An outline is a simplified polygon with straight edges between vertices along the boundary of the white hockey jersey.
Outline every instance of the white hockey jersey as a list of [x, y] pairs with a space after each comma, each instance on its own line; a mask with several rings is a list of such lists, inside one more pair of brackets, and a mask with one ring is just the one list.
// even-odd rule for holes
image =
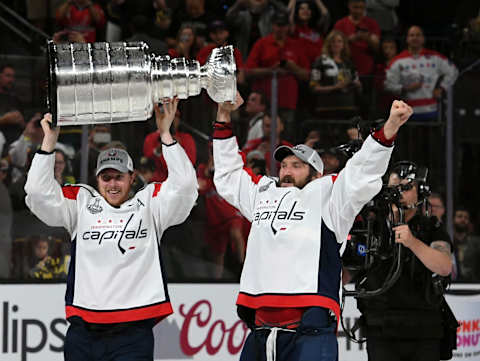
[[365, 203], [378, 193], [382, 185], [381, 177], [386, 171], [393, 147], [385, 147], [370, 136], [337, 176], [328, 175], [312, 181], [302, 189], [294, 187], [278, 187], [276, 180], [269, 177], [256, 176], [244, 166], [235, 138], [225, 129], [214, 132], [213, 148], [215, 169], [214, 181], [219, 194], [240, 211], [252, 224], [248, 240], [246, 256], [241, 277], [239, 295], [236, 304], [255, 309], [262, 307], [302, 307], [319, 306], [331, 309], [340, 320], [340, 313], [341, 257], [346, 239], [355, 218]]
[[[405, 50], [393, 58], [386, 70], [385, 89], [395, 94], [400, 94], [404, 86], [417, 82], [421, 82], [423, 86], [414, 91], [406, 93], [405, 100], [413, 109], [415, 115], [420, 115], [428, 117], [436, 115], [437, 109], [437, 99], [434, 98], [433, 91], [437, 85], [442, 86], [445, 90], [454, 83], [458, 75], [458, 69], [445, 56], [433, 50], [423, 49], [419, 55], [413, 55], [407, 50]], [[440, 80], [440, 84], [436, 83]]]
[[87, 185], [76, 185], [61, 187], [54, 179], [54, 155], [36, 154], [33, 160], [25, 187], [27, 205], [36, 216], [48, 225], [65, 227], [71, 236], [71, 261], [67, 278], [66, 303], [66, 317], [79, 316], [87, 322], [96, 323], [118, 323], [152, 318], [160, 319], [172, 313], [165, 276], [163, 272], [159, 244], [163, 232], [170, 226], [182, 223], [188, 216], [198, 195], [196, 175], [191, 163], [179, 143], [162, 147], [169, 172], [168, 178], [164, 183], [151, 183], [117, 208], [113, 207], [93, 188]]

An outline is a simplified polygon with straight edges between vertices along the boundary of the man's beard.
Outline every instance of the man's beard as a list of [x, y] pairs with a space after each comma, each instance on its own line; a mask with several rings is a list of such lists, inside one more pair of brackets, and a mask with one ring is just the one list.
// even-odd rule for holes
[[468, 230], [468, 225], [456, 224], [455, 223], [453, 224], [455, 232], [460, 233], [466, 233]]
[[304, 180], [298, 182], [294, 180], [294, 178], [289, 175], [287, 175], [280, 179], [278, 183], [279, 186], [282, 186], [283, 183], [290, 183], [294, 185], [296, 187], [300, 189], [303, 189], [313, 178], [313, 176], [309, 174]]

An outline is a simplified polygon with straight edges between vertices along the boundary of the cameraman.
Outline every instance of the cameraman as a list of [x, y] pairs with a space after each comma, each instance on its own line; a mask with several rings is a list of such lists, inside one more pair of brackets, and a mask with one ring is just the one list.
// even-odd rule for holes
[[[368, 361], [387, 360], [409, 360], [436, 361], [440, 359], [441, 340], [444, 335], [442, 317], [443, 286], [441, 277], [448, 277], [452, 269], [451, 254], [451, 243], [449, 237], [435, 217], [426, 217], [422, 211], [422, 206], [429, 192], [424, 182], [426, 177], [419, 177], [419, 169], [413, 162], [399, 162], [390, 170], [388, 185], [397, 189], [400, 195], [398, 206], [393, 206], [394, 216], [394, 224], [400, 224], [392, 228], [395, 238], [395, 244], [403, 244], [401, 258], [402, 265], [401, 274], [392, 287], [382, 294], [367, 298], [358, 298], [357, 305], [362, 314], [361, 325], [366, 329]], [[366, 273], [366, 290], [376, 290], [382, 286], [392, 264], [391, 259], [377, 261]], [[403, 212], [405, 225], [400, 216]]]

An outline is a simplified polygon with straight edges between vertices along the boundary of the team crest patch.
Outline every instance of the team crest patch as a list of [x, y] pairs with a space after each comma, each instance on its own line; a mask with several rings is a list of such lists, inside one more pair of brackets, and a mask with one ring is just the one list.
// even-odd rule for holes
[[100, 205], [100, 200], [99, 198], [96, 198], [92, 201], [94, 202], [87, 205], [87, 209], [91, 214], [95, 214], [99, 213], [103, 211], [103, 209]]

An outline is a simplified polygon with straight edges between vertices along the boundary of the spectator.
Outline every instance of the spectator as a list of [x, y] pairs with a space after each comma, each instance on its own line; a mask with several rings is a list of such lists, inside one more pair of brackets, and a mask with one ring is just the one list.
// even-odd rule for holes
[[167, 5], [166, 0], [154, 0], [153, 5], [155, 13], [155, 34], [158, 38], [162, 38], [162, 39], [167, 37], [168, 31], [172, 23], [172, 11]]
[[[472, 277], [471, 272], [472, 261], [467, 254], [467, 249], [471, 243], [473, 248], [475, 244], [476, 246], [480, 241], [477, 237], [472, 234], [470, 230], [471, 225], [470, 220], [470, 213], [466, 208], [460, 207], [455, 210], [453, 222], [454, 230], [453, 242], [454, 258], [454, 279], [458, 281], [468, 281]], [[478, 263], [478, 259], [473, 261]]]
[[421, 28], [417, 26], [412, 26], [408, 29], [407, 36], [407, 50], [405, 50], [392, 59], [386, 71], [385, 89], [397, 95], [401, 95], [414, 110], [414, 114], [412, 119], [420, 120], [437, 118], [437, 102], [447, 88], [454, 83], [458, 74], [457, 68], [443, 55], [435, 51], [424, 48], [425, 39]]
[[3, 134], [6, 140], [6, 144], [7, 146], [19, 137], [25, 126], [24, 118], [20, 110], [23, 108], [19, 98], [14, 94], [15, 78], [15, 70], [13, 65], [5, 64], [0, 67], [0, 130]]
[[[151, 25], [153, 25], [154, 18], [157, 14], [156, 11], [164, 11], [170, 14], [170, 10], [166, 6], [165, 1], [161, 0], [137, 0], [133, 1], [127, 0], [104, 0], [101, 2], [106, 3], [105, 10], [108, 17], [108, 21], [106, 27], [106, 38], [107, 42], [120, 41], [131, 36], [131, 30], [128, 25], [133, 18], [138, 15], [144, 16], [148, 19], [147, 22]], [[149, 29], [149, 34], [151, 35], [158, 30], [157, 27], [153, 27], [153, 29]]]
[[316, 129], [311, 129], [308, 133], [303, 144], [304, 144], [313, 149], [317, 151], [318, 151], [318, 147], [317, 147], [321, 142], [321, 134], [320, 130]]
[[0, 157], [4, 156], [3, 155], [3, 151], [6, 144], [6, 140], [4, 134], [3, 136], [3, 132], [0, 131]]
[[[223, 20], [214, 20], [209, 26], [209, 36], [213, 43], [210, 43], [201, 48], [197, 55], [197, 59], [201, 66], [205, 64], [211, 52], [214, 48], [227, 46], [229, 43], [228, 39], [230, 34], [226, 24]], [[244, 67], [243, 63], [242, 56], [238, 48], [234, 47], [233, 52], [234, 57], [236, 65], [237, 73], [236, 72], [237, 80], [237, 84], [241, 85], [245, 83], [245, 78]]]
[[395, 96], [390, 92], [385, 90], [386, 69], [388, 65], [397, 54], [398, 54], [396, 41], [391, 37], [386, 37], [382, 39], [381, 46], [381, 53], [378, 61], [375, 65], [374, 82], [375, 89], [377, 93], [377, 106], [378, 112], [377, 116], [383, 118], [388, 111], [391, 103], [395, 100]]
[[242, 136], [239, 140], [241, 146], [247, 142], [253, 139], [257, 139], [263, 137], [263, 119], [267, 106], [265, 94], [259, 91], [252, 91], [248, 96], [246, 104], [244, 108], [244, 112], [248, 120], [247, 128], [247, 132], [246, 139]]
[[38, 238], [33, 241], [33, 254], [34, 258], [33, 262], [34, 266], [32, 268], [29, 273], [30, 277], [35, 278], [35, 273], [38, 273], [39, 269], [45, 267], [45, 263], [49, 257], [49, 243], [47, 238]]
[[67, 155], [61, 150], [57, 148], [55, 151], [54, 175], [54, 176], [59, 185], [72, 184], [76, 184], [75, 179], [72, 175], [71, 168]]
[[97, 31], [103, 28], [106, 21], [104, 12], [100, 5], [89, 0], [68, 0], [57, 8], [56, 15], [57, 24], [68, 31], [78, 32], [82, 34], [86, 42], [95, 42], [97, 39]]
[[35, 278], [34, 272], [38, 271], [38, 269], [44, 267], [45, 263], [49, 256], [49, 245], [48, 238], [44, 237], [36, 237], [31, 239], [32, 247], [32, 258], [30, 262], [31, 266], [28, 273], [30, 277]]
[[362, 87], [355, 68], [350, 59], [350, 52], [348, 43], [344, 34], [340, 31], [332, 30], [326, 39], [323, 48], [322, 56], [318, 58], [312, 66], [310, 85], [311, 90], [315, 96], [313, 112], [316, 116], [324, 118], [349, 118], [358, 113], [356, 97]]
[[175, 47], [168, 50], [168, 54], [171, 58], [175, 58], [182, 57], [188, 59], [195, 59], [196, 54], [197, 50], [196, 45], [196, 35], [193, 27], [189, 25], [183, 25], [179, 30], [177, 35], [177, 39]]
[[350, 124], [346, 131], [348, 140], [349, 141], [361, 140], [362, 138], [362, 136], [359, 129], [357, 125]]
[[61, 241], [50, 236], [43, 236], [36, 236], [30, 237], [27, 242], [27, 243], [32, 245], [32, 254], [27, 256], [27, 263], [28, 271], [23, 273], [29, 278], [46, 280], [57, 279], [66, 279], [70, 255], [64, 255], [59, 252], [60, 248], [51, 246], [58, 246]]
[[[160, 133], [156, 131], [147, 135], [144, 141], [143, 150], [144, 156], [145, 156], [154, 160], [156, 167], [152, 181], [157, 182], [162, 182], [168, 177], [168, 172], [162, 152], [162, 144], [159, 137]], [[173, 123], [173, 133], [176, 140], [183, 148], [191, 162], [195, 167], [196, 159], [196, 145], [194, 139], [189, 133], [181, 131], [180, 126], [180, 119], [181, 113], [177, 109]], [[161, 109], [156, 103], [155, 105], [155, 116], [158, 122], [165, 116]]]
[[[87, 183], [92, 186], [96, 185], [95, 169], [96, 167], [96, 160], [103, 146], [111, 142], [111, 129], [109, 125], [105, 124], [98, 124], [90, 129], [88, 139], [88, 157], [87, 172], [88, 178]], [[81, 149], [75, 154], [73, 162], [74, 177], [78, 180], [80, 180], [81, 172], [81, 160], [84, 155]]]
[[153, 37], [149, 34], [149, 30], [150, 26], [149, 20], [146, 16], [142, 15], [137, 15], [131, 19], [131, 29], [132, 35], [126, 40], [131, 42], [144, 41], [149, 47], [149, 51], [157, 55], [164, 55], [168, 53], [168, 48], [165, 42], [157, 38]]
[[325, 148], [318, 150], [318, 152], [323, 162], [324, 166], [324, 175], [339, 173], [343, 166], [343, 160], [339, 152], [333, 147]]
[[325, 34], [330, 26], [330, 16], [328, 10], [321, 0], [289, 0], [288, 8], [290, 13], [290, 21], [293, 26], [293, 37], [302, 41], [305, 46], [305, 51], [308, 55], [309, 61], [311, 63], [321, 54], [323, 42], [323, 34]]
[[252, 151], [247, 158], [247, 168], [250, 168], [255, 175], [262, 175], [262, 176], [267, 174], [266, 163], [262, 153], [257, 151]]
[[205, 236], [209, 251], [215, 265], [214, 278], [219, 279], [226, 275], [224, 268], [227, 249], [231, 249], [232, 253], [235, 257], [237, 263], [243, 264], [245, 256], [246, 241], [248, 233], [245, 229], [246, 224], [248, 221], [241, 215], [239, 211], [225, 201], [217, 192], [213, 180], [213, 156], [211, 152], [211, 146], [209, 146], [209, 158], [207, 164], [203, 163], [198, 166], [197, 173], [199, 188], [199, 195], [205, 197], [206, 216], [207, 218]]
[[8, 153], [13, 168], [11, 172], [12, 178], [12, 183], [16, 182], [25, 175], [28, 168], [30, 159], [33, 155], [39, 146], [43, 137], [43, 132], [40, 126], [41, 113], [35, 113], [33, 117], [29, 121], [20, 137], [12, 143], [10, 145]]
[[8, 189], [6, 184], [8, 175], [9, 167], [8, 161], [4, 159], [0, 159], [0, 205], [1, 203], [0, 212], [0, 278], [8, 278], [10, 274], [11, 261], [12, 238], [11, 234], [13, 217], [13, 213], [11, 201]]
[[479, 263], [480, 255], [480, 237], [471, 237], [467, 245], [465, 253], [464, 262], [464, 268], [468, 271], [467, 276], [467, 280], [472, 283], [476, 283], [480, 282], [480, 261]]
[[374, 55], [377, 51], [379, 46], [380, 29], [377, 23], [374, 19], [365, 16], [366, 0], [348, 0], [349, 15], [341, 19], [335, 24], [334, 28], [344, 33], [348, 39], [354, 64], [360, 76], [371, 75], [374, 70]]
[[211, 11], [207, 11], [205, 2], [207, 0], [185, 0], [180, 3], [181, 5], [177, 8], [172, 17], [172, 21], [167, 35], [167, 42], [171, 45], [176, 35], [181, 28], [185, 26], [191, 26], [196, 36], [196, 42], [194, 45], [196, 49], [200, 49], [207, 44], [208, 26], [215, 18], [215, 14]]
[[344, 165], [345, 160], [340, 151], [334, 147], [325, 147], [324, 140], [321, 139], [321, 132], [317, 129], [312, 129], [308, 134], [305, 140], [304, 144], [315, 150], [320, 156], [323, 162], [324, 168], [323, 174], [326, 175], [340, 172]]
[[[248, 141], [242, 150], [245, 154], [248, 160], [249, 153], [253, 151], [257, 151], [263, 155], [263, 157], [266, 161], [267, 169], [270, 170], [271, 146], [270, 139], [272, 118], [271, 120], [271, 115], [267, 110], [262, 121], [263, 136], [252, 140]], [[284, 125], [282, 119], [277, 115], [276, 142], [275, 146], [285, 145], [290, 146], [292, 145], [283, 138], [282, 134], [284, 130]]]
[[85, 43], [87, 42], [84, 36], [84, 34], [78, 31], [68, 30], [69, 29], [64, 29], [54, 33], [52, 39], [55, 44], [68, 43]]
[[234, 43], [239, 49], [245, 61], [255, 42], [261, 38], [266, 36], [272, 32], [272, 18], [277, 11], [286, 12], [287, 8], [279, 0], [236, 0], [226, 13], [226, 22], [232, 26], [234, 37]]
[[51, 19], [55, 17], [55, 9], [65, 0], [26, 0], [26, 17], [31, 24], [47, 33], [51, 33], [49, 27]]
[[375, 20], [378, 24], [383, 34], [384, 33], [395, 33], [397, 28], [398, 22], [398, 18], [396, 14], [396, 9], [399, 5], [400, 0], [367, 0], [366, 2], [367, 16]]
[[254, 79], [252, 90], [265, 92], [267, 99], [271, 99], [271, 89], [272, 73], [278, 74], [278, 105], [279, 109], [278, 111], [286, 126], [286, 134], [289, 139], [295, 138], [295, 134], [297, 127], [295, 124], [295, 110], [297, 106], [299, 87], [299, 81], [307, 81], [309, 76], [309, 65], [308, 60], [303, 54], [298, 42], [288, 35], [288, 15], [285, 13], [276, 13], [273, 19], [272, 33], [258, 40], [253, 47], [248, 57], [246, 65], [247, 71], [247, 77]]
[[431, 193], [429, 197], [428, 198], [428, 203], [430, 210], [430, 215], [436, 217], [440, 223], [444, 223], [445, 208], [444, 203], [442, 196], [438, 193]]
[[132, 194], [134, 194], [143, 188], [150, 183], [151, 183], [154, 176], [155, 168], [155, 163], [153, 159], [143, 156], [134, 164], [137, 164], [136, 175], [134, 183], [132, 187]]

